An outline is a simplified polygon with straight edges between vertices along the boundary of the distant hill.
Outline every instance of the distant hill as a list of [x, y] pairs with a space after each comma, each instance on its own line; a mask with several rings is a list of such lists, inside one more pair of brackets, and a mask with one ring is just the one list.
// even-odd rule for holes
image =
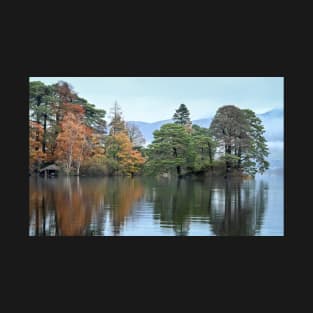
[[[170, 120], [164, 120], [150, 123], [139, 121], [129, 121], [129, 123], [131, 123], [137, 126], [141, 131], [146, 140], [146, 143], [149, 144], [153, 141], [153, 132], [158, 129], [160, 129], [162, 125], [169, 123], [172, 123], [173, 121], [169, 119]], [[196, 124], [202, 127], [209, 127], [211, 122], [212, 118], [207, 118], [205, 119], [200, 119], [192, 121], [193, 124]]]
[[259, 115], [260, 117], [265, 118], [280, 118], [284, 116], [284, 112], [283, 109], [274, 109], [272, 110]]
[[[258, 115], [261, 119], [265, 127], [266, 131], [265, 135], [268, 141], [283, 141], [283, 119], [284, 115], [282, 109], [275, 109], [259, 115]], [[153, 139], [153, 131], [160, 129], [161, 126], [167, 123], [171, 123], [173, 121], [170, 119], [166, 120], [163, 120], [150, 123], [146, 122], [138, 121], [128, 121], [133, 124], [139, 127], [144, 136], [146, 140], [147, 144], [151, 143]], [[202, 127], [209, 127], [211, 123], [213, 117], [206, 118], [194, 120], [191, 122]]]

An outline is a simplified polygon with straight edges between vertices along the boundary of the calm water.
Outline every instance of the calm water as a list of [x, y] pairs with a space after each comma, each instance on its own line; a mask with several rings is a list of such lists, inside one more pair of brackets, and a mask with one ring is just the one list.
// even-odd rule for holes
[[148, 178], [124, 178], [120, 177], [110, 178], [57, 178], [47, 179], [30, 177], [29, 236], [36, 236], [188, 236], [284, 236], [283, 176], [279, 175], [257, 177], [255, 180], [238, 180], [226, 181], [222, 179], [189, 179], [175, 180]]

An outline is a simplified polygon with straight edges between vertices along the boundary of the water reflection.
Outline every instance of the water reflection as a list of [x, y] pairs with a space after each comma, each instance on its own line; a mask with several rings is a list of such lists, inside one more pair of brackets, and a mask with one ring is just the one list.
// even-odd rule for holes
[[116, 179], [112, 180], [106, 179], [83, 179], [77, 178], [46, 179], [38, 178], [31, 179], [30, 184], [30, 215], [29, 234], [37, 236], [84, 236], [101, 235], [104, 231], [106, 220], [111, 220], [113, 235], [118, 235], [119, 231], [130, 212], [132, 206], [143, 194], [143, 188], [139, 181], [134, 179]]
[[267, 208], [268, 198], [268, 184], [263, 181], [247, 180], [249, 181], [216, 179], [187, 179], [177, 180], [146, 178], [129, 178], [117, 177], [113, 178], [60, 178], [52, 179], [30, 178], [30, 211], [29, 236], [77, 236], [112, 235], [145, 234], [144, 230], [149, 228], [150, 234], [157, 235], [171, 235], [180, 236], [195, 235], [208, 236], [212, 235], [223, 236], [253, 236], [259, 234], [263, 224], [264, 215]]
[[225, 181], [223, 185], [214, 192], [214, 201], [209, 206], [209, 214], [211, 218], [211, 223], [214, 234], [221, 236], [238, 236], [242, 235], [247, 236], [255, 236], [260, 229], [266, 206], [267, 199], [266, 184], [262, 180], [256, 190], [256, 182], [252, 180], [250, 181]]

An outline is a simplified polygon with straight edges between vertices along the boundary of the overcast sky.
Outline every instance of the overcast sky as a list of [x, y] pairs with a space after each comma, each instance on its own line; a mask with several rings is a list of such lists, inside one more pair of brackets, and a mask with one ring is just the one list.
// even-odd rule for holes
[[214, 115], [219, 107], [225, 105], [235, 105], [241, 108], [250, 108], [258, 114], [277, 108], [283, 108], [284, 89], [283, 88], [283, 77], [31, 77], [30, 81], [39, 80], [47, 84], [53, 84], [60, 80], [64, 80], [72, 85], [79, 96], [85, 99], [108, 112], [116, 100], [121, 107], [125, 120], [152, 122], [171, 118], [181, 103], [185, 103], [191, 114], [191, 119], [205, 118]]

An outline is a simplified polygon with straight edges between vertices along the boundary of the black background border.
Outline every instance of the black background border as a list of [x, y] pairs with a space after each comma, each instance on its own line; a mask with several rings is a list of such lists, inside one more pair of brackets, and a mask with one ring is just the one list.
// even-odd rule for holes
[[[291, 188], [288, 180], [296, 174], [292, 166], [293, 151], [287, 147], [293, 146], [295, 133], [290, 131], [290, 120], [297, 117], [297, 103], [302, 100], [299, 96], [304, 85], [299, 85], [298, 60], [291, 56], [286, 38], [281, 31], [270, 37], [257, 36], [259, 33], [236, 40], [230, 36], [225, 40], [216, 40], [216, 37], [197, 37], [187, 41], [169, 38], [163, 42], [144, 39], [134, 41], [126, 36], [116, 42], [97, 48], [87, 39], [86, 43], [75, 49], [68, 43], [62, 46], [62, 42], [53, 48], [44, 40], [40, 42], [40, 50], [35, 41], [27, 42], [28, 36], [24, 42], [26, 49], [12, 51], [7, 79], [8, 102], [7, 109], [3, 116], [6, 136], [5, 143], [8, 151], [6, 164], [7, 178], [4, 196], [9, 197], [3, 210], [9, 211], [9, 217], [5, 219], [7, 255], [15, 254], [11, 261], [16, 275], [25, 273], [34, 274], [37, 280], [49, 267], [76, 282], [78, 272], [85, 277], [96, 275], [103, 277], [112, 270], [124, 275], [132, 273], [133, 278], [145, 274], [147, 269], [155, 279], [154, 271], [167, 269], [178, 277], [194, 276], [202, 278], [222, 273], [240, 284], [241, 274], [247, 279], [251, 274], [261, 282], [270, 276], [275, 280], [284, 281], [284, 275], [290, 273], [289, 258], [290, 254], [301, 254], [302, 250], [294, 236], [303, 234], [297, 223], [295, 209], [299, 206], [295, 197], [297, 187], [295, 182]], [[28, 76], [172, 76], [285, 76], [285, 181], [286, 225], [284, 237], [186, 237], [182, 238], [172, 237], [84, 237], [32, 238], [27, 236], [28, 214], [28, 101]], [[257, 271], [258, 267], [269, 273], [263, 277]], [[208, 45], [199, 45], [199, 41]], [[27, 275], [28, 282], [32, 276]], [[298, 84], [298, 92], [294, 90]], [[12, 123], [15, 131], [11, 131]], [[13, 122], [9, 116], [14, 116]]]

